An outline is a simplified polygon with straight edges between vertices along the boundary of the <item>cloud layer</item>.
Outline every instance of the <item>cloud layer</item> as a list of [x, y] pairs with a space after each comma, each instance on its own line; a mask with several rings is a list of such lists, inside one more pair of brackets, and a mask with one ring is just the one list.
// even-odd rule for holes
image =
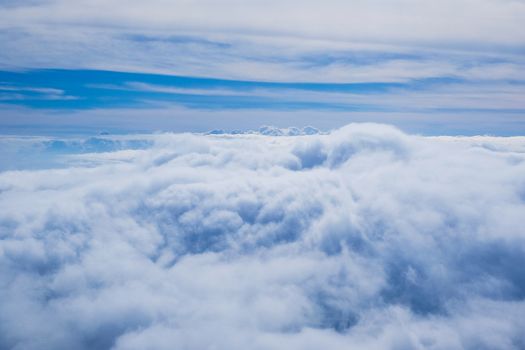
[[327, 82], [404, 81], [429, 77], [456, 76], [478, 79], [523, 79], [523, 52], [525, 40], [522, 27], [525, 16], [525, 3], [520, 0], [460, 0], [432, 1], [400, 0], [352, 1], [332, 0], [321, 3], [314, 1], [247, 1], [227, 0], [171, 1], [157, 0], [146, 3], [139, 1], [87, 1], [43, 0], [36, 1], [0, 1], [0, 37], [6, 47], [0, 54], [0, 66], [14, 68], [86, 68], [125, 71], [156, 72], [182, 75], [272, 81], [323, 81]]
[[[110, 119], [118, 132], [130, 131], [129, 124], [146, 126], [132, 132], [163, 131], [197, 131], [228, 127], [217, 123], [233, 114], [268, 113], [280, 115], [255, 121], [235, 116], [237, 128], [253, 128], [252, 124], [313, 125], [319, 128], [334, 128], [353, 122], [385, 122], [409, 131], [428, 134], [437, 128], [446, 134], [523, 134], [525, 70], [525, 2], [521, 0], [423, 0], [322, 1], [260, 0], [152, 0], [147, 2], [115, 0], [0, 0], [0, 111], [0, 129], [11, 134], [14, 130], [47, 128], [96, 123]], [[303, 116], [323, 110], [318, 125], [286, 113], [293, 109]], [[125, 73], [120, 80], [98, 81], [101, 76], [111, 72]], [[204, 116], [210, 108], [224, 111], [227, 117], [219, 118]], [[334, 84], [356, 84], [351, 90], [344, 90]], [[47, 109], [33, 120], [34, 108]], [[12, 105], [26, 107], [22, 112], [12, 110]], [[137, 119], [128, 117], [129, 113], [140, 114]], [[146, 74], [160, 74], [154, 80]], [[168, 77], [181, 80], [174, 84]], [[116, 107], [133, 111], [111, 110]], [[209, 78], [223, 79], [213, 83]]]
[[0, 172], [0, 348], [25, 349], [214, 349], [344, 349], [353, 348], [382, 349], [521, 349], [525, 347], [525, 273], [525, 231], [522, 224], [525, 207], [525, 140], [521, 138], [432, 138], [406, 135], [390, 126], [357, 123], [327, 134], [293, 136], [164, 134], [152, 136], [146, 148], [71, 155], [62, 169]]

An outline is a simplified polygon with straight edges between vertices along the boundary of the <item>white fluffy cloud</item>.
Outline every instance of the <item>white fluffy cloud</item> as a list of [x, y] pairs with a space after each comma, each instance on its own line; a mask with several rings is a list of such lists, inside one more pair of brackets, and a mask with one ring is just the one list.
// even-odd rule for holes
[[525, 273], [525, 231], [522, 224], [525, 211], [525, 138], [432, 138], [407, 135], [386, 125], [349, 125], [326, 135], [289, 136], [161, 134], [151, 138], [153, 145], [144, 149], [82, 155], [67, 158], [90, 166], [0, 173], [0, 348], [25, 349], [277, 349], [362, 348], [373, 349], [520, 349], [525, 347]]

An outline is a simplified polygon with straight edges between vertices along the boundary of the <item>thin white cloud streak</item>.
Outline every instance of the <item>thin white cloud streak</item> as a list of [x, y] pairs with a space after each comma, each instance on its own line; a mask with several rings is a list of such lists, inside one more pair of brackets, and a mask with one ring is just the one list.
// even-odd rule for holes
[[199, 89], [191, 88], [177, 87], [144, 83], [140, 82], [128, 82], [122, 85], [90, 85], [90, 87], [106, 89], [125, 90], [148, 92], [175, 94], [211, 96], [231, 96], [242, 97], [257, 96], [261, 97], [265, 94], [252, 93], [251, 91], [236, 90], [224, 88]]
[[105, 349], [181, 348], [274, 349], [422, 348], [437, 349], [521, 349], [525, 341], [522, 330], [525, 325], [525, 284], [521, 267], [525, 262], [525, 233], [521, 224], [525, 207], [525, 159], [523, 138], [429, 138], [406, 135], [391, 127], [367, 124], [347, 126], [328, 135], [281, 137], [253, 135], [204, 136], [185, 134], [154, 135], [155, 146], [134, 154], [87, 156], [92, 166], [47, 170], [0, 173], [0, 344], [2, 348]]
[[[5, 100], [21, 100], [28, 99], [51, 100], [73, 100], [78, 98], [74, 96], [66, 95], [64, 91], [60, 89], [50, 88], [33, 87], [23, 86], [18, 86], [2, 85], [0, 82], [0, 101]], [[31, 96], [25, 95], [27, 92], [35, 94]]]
[[[413, 89], [391, 87], [387, 91], [367, 93], [345, 92], [333, 92], [311, 91], [303, 89], [281, 88], [272, 88], [235, 89], [221, 88], [198, 89], [134, 82], [129, 82], [122, 85], [88, 85], [92, 88], [153, 92], [166, 94], [233, 97], [255, 97], [290, 103], [303, 102], [317, 103], [349, 108], [356, 107], [365, 107], [389, 110], [446, 109], [489, 109], [513, 110], [525, 109], [523, 86], [503, 83], [479, 82], [474, 86], [467, 84], [448, 84], [438, 87]], [[155, 101], [151, 99], [150, 104], [154, 105]]]

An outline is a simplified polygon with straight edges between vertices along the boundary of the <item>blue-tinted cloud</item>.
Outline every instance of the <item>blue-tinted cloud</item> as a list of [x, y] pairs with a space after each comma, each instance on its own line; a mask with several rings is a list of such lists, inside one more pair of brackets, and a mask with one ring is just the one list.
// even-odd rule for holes
[[[118, 151], [64, 155], [62, 169], [0, 172], [0, 305], [0, 343], [3, 348], [37, 349], [46, 348], [63, 349], [224, 348], [289, 349], [342, 348], [519, 349], [523, 347], [525, 280], [521, 267], [525, 262], [525, 234], [521, 224], [525, 207], [525, 142], [522, 137], [431, 138], [406, 135], [394, 128], [380, 125], [351, 125], [326, 135], [295, 136], [162, 134], [149, 136], [147, 144], [125, 146], [133, 137], [99, 136], [98, 147], [87, 149], [104, 151], [111, 140]], [[83, 143], [74, 142], [63, 145], [77, 153]]]

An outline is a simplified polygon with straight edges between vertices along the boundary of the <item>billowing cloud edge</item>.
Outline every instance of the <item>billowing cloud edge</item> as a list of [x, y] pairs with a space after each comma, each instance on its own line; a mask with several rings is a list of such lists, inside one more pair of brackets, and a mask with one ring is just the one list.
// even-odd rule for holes
[[151, 135], [148, 145], [134, 149], [73, 155], [85, 161], [55, 169], [0, 172], [0, 347], [19, 349], [59, 349], [226, 348], [287, 349], [350, 348], [523, 349], [525, 279], [521, 267], [525, 261], [525, 233], [520, 224], [525, 211], [524, 138], [436, 138], [407, 135], [389, 125], [353, 124], [326, 134], [275, 137], [259, 134], [223, 135], [169, 134]]

